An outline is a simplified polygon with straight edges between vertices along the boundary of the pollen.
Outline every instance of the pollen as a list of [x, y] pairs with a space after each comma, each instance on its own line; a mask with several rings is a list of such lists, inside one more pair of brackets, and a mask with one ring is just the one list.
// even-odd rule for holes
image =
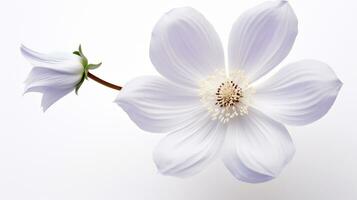
[[243, 72], [239, 70], [231, 72], [228, 76], [223, 69], [222, 71], [217, 71], [212, 75], [207, 78], [200, 83], [200, 96], [201, 101], [207, 109], [211, 115], [213, 120], [218, 120], [225, 123], [236, 117], [246, 115], [248, 114], [248, 107], [251, 95], [254, 93], [254, 89], [250, 87], [246, 78]]
[[216, 97], [217, 100], [215, 104], [221, 106], [219, 107], [224, 107], [233, 106], [237, 103], [239, 103], [241, 98], [243, 97], [242, 90], [238, 85], [232, 81], [226, 81], [219, 86], [216, 93], [217, 99]]

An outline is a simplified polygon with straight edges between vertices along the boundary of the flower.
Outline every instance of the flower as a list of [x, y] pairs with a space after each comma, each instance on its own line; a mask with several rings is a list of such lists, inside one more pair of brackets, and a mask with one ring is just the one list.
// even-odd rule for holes
[[269, 73], [286, 57], [291, 49], [298, 31], [296, 15], [287, 1], [266, 2], [245, 12], [233, 25], [228, 44], [228, 66], [225, 67], [224, 55], [221, 41], [211, 24], [195, 9], [186, 7], [174, 9], [164, 15], [158, 22], [153, 30], [150, 48], [150, 58], [156, 69], [164, 78], [153, 76], [140, 77], [128, 82], [117, 97], [116, 102], [141, 129], [152, 132], [169, 134], [158, 145], [153, 154], [154, 160], [160, 173], [173, 176], [184, 177], [198, 173], [217, 157], [222, 159], [227, 169], [239, 180], [252, 183], [264, 182], [275, 178], [292, 158], [295, 151], [294, 145], [285, 125], [303, 125], [311, 123], [323, 117], [333, 104], [342, 85], [331, 68], [323, 62], [312, 60], [304, 60], [290, 64], [273, 74]]
[[22, 45], [21, 47], [21, 51], [24, 57], [27, 58], [34, 67], [29, 74], [27, 79], [25, 82], [25, 93], [32, 92], [39, 92], [43, 94], [41, 105], [44, 112], [57, 101], [75, 89], [76, 93], [77, 93], [84, 80], [87, 78], [88, 70], [97, 68], [102, 64], [88, 64], [88, 59], [83, 55], [81, 45], [78, 51], [71, 53], [60, 53], [44, 54], [36, 52]]

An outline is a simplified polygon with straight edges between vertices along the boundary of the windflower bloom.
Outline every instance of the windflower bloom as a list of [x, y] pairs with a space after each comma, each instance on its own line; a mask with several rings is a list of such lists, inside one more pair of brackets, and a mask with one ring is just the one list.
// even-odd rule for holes
[[252, 183], [263, 182], [275, 178], [292, 158], [295, 152], [294, 145], [285, 125], [305, 125], [313, 122], [325, 115], [334, 102], [342, 84], [330, 67], [323, 62], [312, 60], [304, 60], [287, 65], [274, 74], [266, 76], [287, 56], [292, 47], [298, 31], [297, 18], [287, 1], [276, 1], [264, 3], [245, 12], [233, 25], [228, 44], [228, 64], [225, 68], [224, 53], [220, 39], [211, 24], [195, 9], [185, 7], [171, 10], [160, 19], [153, 30], [150, 48], [150, 58], [157, 71], [164, 77], [151, 76], [139, 77], [127, 83], [117, 97], [116, 102], [142, 130], [151, 132], [168, 134], [158, 145], [153, 154], [154, 160], [161, 174], [182, 177], [190, 176], [199, 172], [214, 159], [221, 158], [228, 170], [239, 180]]
[[21, 46], [21, 51], [24, 57], [27, 58], [34, 67], [31, 71], [25, 83], [25, 93], [32, 92], [39, 92], [43, 94], [41, 105], [44, 111], [45, 111], [58, 100], [74, 90], [77, 92], [83, 82], [88, 76], [88, 70], [97, 68], [102, 64], [88, 64], [88, 59], [84, 56], [80, 46], [79, 50], [72, 53], [60, 53], [44, 54], [36, 52], [24, 46]]

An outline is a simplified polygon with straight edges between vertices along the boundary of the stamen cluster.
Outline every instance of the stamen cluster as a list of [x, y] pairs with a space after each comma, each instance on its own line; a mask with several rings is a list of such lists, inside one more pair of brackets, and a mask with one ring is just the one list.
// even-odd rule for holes
[[201, 101], [207, 109], [211, 115], [213, 120], [219, 120], [224, 123], [237, 116], [240, 116], [248, 114], [248, 105], [250, 100], [250, 96], [255, 91], [250, 87], [248, 86], [248, 82], [243, 72], [238, 70], [231, 72], [228, 76], [223, 69], [222, 71], [217, 71], [213, 74], [209, 76], [205, 80], [201, 81], [200, 86], [200, 96]]
[[234, 106], [235, 104], [240, 102], [240, 100], [243, 96], [243, 92], [241, 88], [235, 83], [232, 81], [227, 81], [223, 83], [218, 87], [216, 94], [217, 98], [217, 102], [215, 104], [221, 107]]

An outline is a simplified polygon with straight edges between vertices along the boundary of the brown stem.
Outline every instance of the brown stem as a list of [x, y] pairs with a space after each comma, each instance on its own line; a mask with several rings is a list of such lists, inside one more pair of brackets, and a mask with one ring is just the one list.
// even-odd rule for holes
[[120, 91], [122, 88], [122, 87], [108, 82], [103, 80], [89, 72], [88, 73], [88, 77], [93, 80], [99, 83], [112, 89]]

